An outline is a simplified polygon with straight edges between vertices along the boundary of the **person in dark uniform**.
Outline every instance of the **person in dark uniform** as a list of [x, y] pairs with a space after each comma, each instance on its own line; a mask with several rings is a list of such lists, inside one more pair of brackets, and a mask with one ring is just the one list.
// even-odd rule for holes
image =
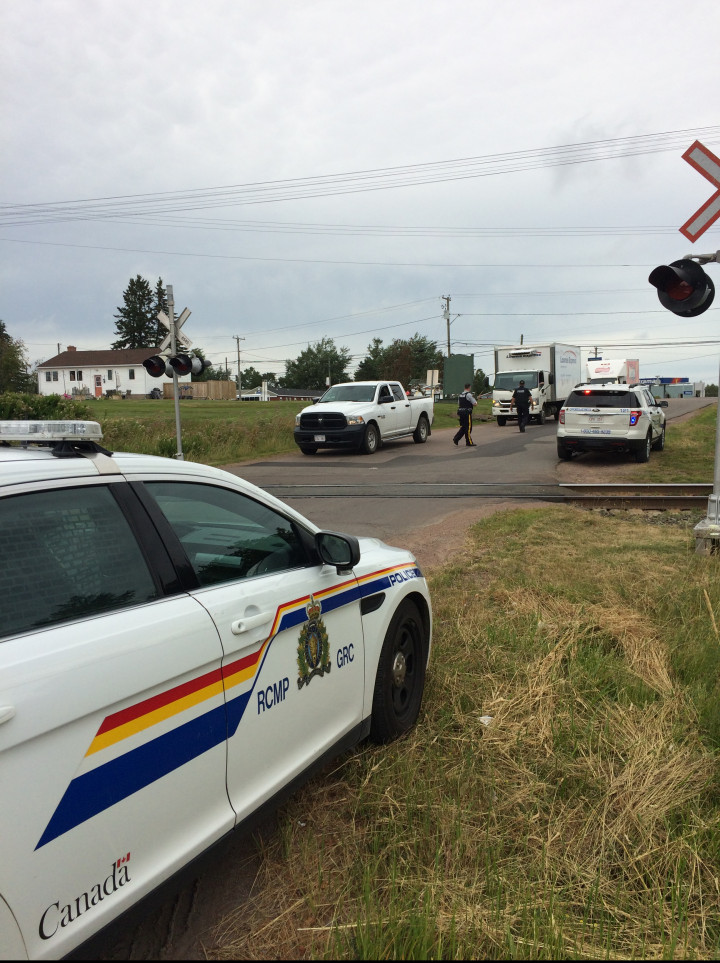
[[478, 403], [470, 391], [471, 384], [466, 382], [464, 391], [459, 395], [457, 412], [460, 426], [456, 434], [453, 438], [453, 443], [458, 446], [460, 439], [464, 437], [466, 446], [474, 446], [472, 439], [472, 409]]
[[518, 414], [518, 422], [520, 432], [524, 432], [530, 417], [530, 406], [532, 399], [532, 395], [530, 390], [526, 388], [524, 380], [520, 380], [518, 386], [514, 391], [512, 397], [512, 402], [516, 407]]

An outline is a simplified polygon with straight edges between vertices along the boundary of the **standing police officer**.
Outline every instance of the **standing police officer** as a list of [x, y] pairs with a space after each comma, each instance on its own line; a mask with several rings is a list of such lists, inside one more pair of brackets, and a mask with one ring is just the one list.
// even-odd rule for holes
[[532, 398], [532, 394], [530, 390], [526, 388], [524, 380], [520, 380], [518, 386], [514, 391], [512, 397], [512, 402], [516, 407], [518, 414], [518, 422], [520, 432], [524, 432], [530, 417], [529, 411]]
[[471, 436], [472, 428], [472, 409], [478, 403], [470, 391], [471, 384], [466, 382], [464, 391], [459, 395], [457, 413], [460, 424], [458, 431], [453, 438], [453, 443], [457, 446], [461, 438], [465, 437], [466, 446], [475, 446]]

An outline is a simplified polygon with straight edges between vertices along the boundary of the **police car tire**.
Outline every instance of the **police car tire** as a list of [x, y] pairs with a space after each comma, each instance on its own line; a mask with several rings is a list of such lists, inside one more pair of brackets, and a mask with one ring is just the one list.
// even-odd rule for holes
[[557, 444], [557, 453], [559, 458], [565, 460], [570, 460], [572, 457], [572, 451], [565, 446], [562, 442], [558, 441]]
[[411, 600], [404, 600], [397, 609], [388, 628], [381, 651], [374, 689], [370, 735], [372, 741], [379, 744], [388, 743], [410, 730], [417, 720], [424, 690], [427, 656], [427, 642], [422, 620], [416, 605]]
[[634, 456], [637, 463], [646, 463], [649, 459], [651, 447], [651, 435], [649, 432], [644, 442], [643, 447], [635, 450]]
[[361, 448], [362, 452], [366, 454], [373, 454], [380, 446], [380, 436], [377, 427], [373, 424], [369, 424], [366, 429]]
[[658, 451], [663, 451], [665, 447], [665, 440], [666, 426], [663, 424], [660, 435], [657, 438], [652, 445], [652, 449]]
[[413, 441], [417, 444], [421, 444], [426, 442], [429, 432], [429, 427], [428, 422], [425, 416], [421, 416], [418, 421], [416, 428], [413, 434]]

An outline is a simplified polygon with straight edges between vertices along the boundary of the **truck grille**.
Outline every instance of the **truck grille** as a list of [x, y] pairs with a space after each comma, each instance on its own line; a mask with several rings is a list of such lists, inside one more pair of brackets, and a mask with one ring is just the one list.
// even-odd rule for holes
[[321, 413], [310, 412], [302, 415], [300, 421], [300, 427], [304, 429], [313, 430], [321, 430], [344, 429], [346, 426], [346, 420], [344, 415], [340, 413], [325, 412]]

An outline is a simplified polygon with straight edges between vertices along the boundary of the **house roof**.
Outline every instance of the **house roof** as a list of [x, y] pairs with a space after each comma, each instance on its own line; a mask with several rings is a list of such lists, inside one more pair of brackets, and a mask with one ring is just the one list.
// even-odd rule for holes
[[130, 365], [141, 366], [143, 361], [150, 357], [160, 349], [156, 348], [140, 348], [138, 349], [112, 349], [88, 351], [67, 350], [37, 365], [37, 369], [52, 368], [111, 367], [121, 365]]

